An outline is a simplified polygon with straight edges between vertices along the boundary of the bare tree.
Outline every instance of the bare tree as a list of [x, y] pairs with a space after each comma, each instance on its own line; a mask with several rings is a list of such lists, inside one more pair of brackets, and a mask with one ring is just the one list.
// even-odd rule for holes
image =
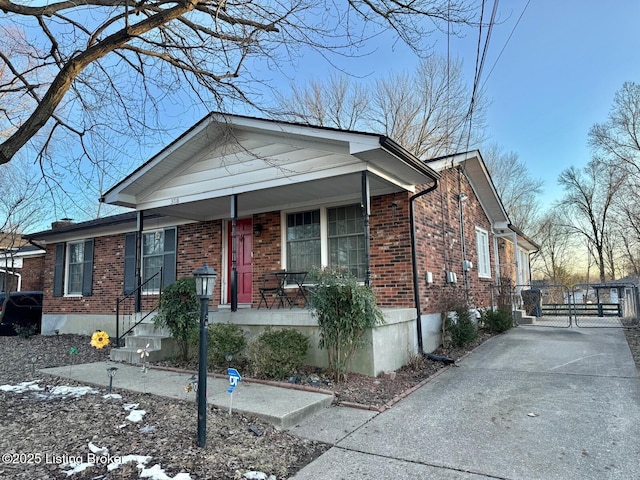
[[594, 259], [598, 268], [600, 281], [606, 281], [606, 244], [612, 240], [607, 238], [610, 232], [608, 225], [616, 196], [626, 179], [625, 175], [619, 170], [596, 160], [592, 160], [581, 170], [572, 166], [562, 172], [559, 177], [558, 182], [564, 189], [564, 196], [560, 203], [570, 221], [567, 225], [571, 231], [583, 236], [587, 242], [590, 254]]
[[[0, 269], [0, 277], [1, 291], [8, 293], [15, 290], [18, 286], [16, 280], [16, 264], [18, 249], [23, 245], [22, 234], [31, 227], [38, 224], [42, 220], [44, 209], [42, 209], [42, 190], [39, 184], [40, 178], [34, 174], [32, 166], [23, 160], [17, 160], [8, 165], [0, 165], [0, 255], [2, 262]], [[3, 307], [0, 312], [0, 322], [2, 317], [9, 296], [5, 295]]]
[[538, 229], [537, 220], [541, 207], [539, 198], [542, 192], [543, 180], [534, 177], [525, 163], [519, 159], [517, 153], [512, 151], [507, 153], [498, 144], [491, 144], [483, 150], [483, 158], [491, 176], [494, 185], [505, 207], [512, 222], [521, 230], [532, 235]]
[[0, 165], [9, 162], [20, 149], [30, 142], [41, 162], [52, 161], [48, 149], [54, 138], [73, 136], [78, 142], [78, 157], [91, 159], [91, 151], [86, 147], [92, 135], [140, 135], [149, 128], [161, 127], [155, 116], [180, 100], [178, 93], [187, 92], [207, 107], [229, 105], [234, 101], [251, 102], [251, 83], [260, 81], [250, 63], [262, 61], [275, 68], [290, 60], [304, 48], [314, 49], [324, 55], [334, 52], [349, 54], [366, 42], [368, 36], [389, 28], [417, 52], [423, 51], [430, 33], [448, 24], [461, 25], [472, 21], [475, 6], [468, 0], [419, 0], [409, 3], [392, 0], [349, 0], [343, 4], [297, 0], [282, 2], [211, 0], [158, 0], [135, 2], [107, 0], [56, 1], [33, 5], [7, 0], [0, 0], [0, 8], [4, 13], [0, 23], [0, 38], [4, 37], [9, 25], [22, 29], [24, 42], [20, 49], [11, 52], [3, 45], [0, 51], [0, 61], [10, 74], [0, 85], [0, 95], [30, 99], [35, 106], [18, 115], [1, 114], [16, 130], [0, 144]]
[[434, 55], [422, 60], [415, 73], [393, 73], [371, 84], [345, 75], [332, 77], [327, 81], [312, 80], [308, 85], [292, 85], [292, 94], [278, 96], [278, 118], [331, 127], [374, 131], [394, 139], [418, 157], [433, 158], [469, 148], [470, 144], [477, 145], [483, 138], [486, 103], [480, 97], [475, 103], [473, 116], [469, 116], [470, 89], [465, 86], [462, 74], [462, 63], [458, 61], [448, 64], [445, 58]]
[[566, 226], [566, 221], [558, 210], [549, 210], [541, 219], [535, 237], [540, 246], [540, 250], [532, 259], [532, 270], [539, 275], [555, 284], [570, 285], [573, 274], [573, 269], [575, 245], [569, 230]]
[[589, 133], [589, 144], [601, 160], [626, 168], [630, 173], [640, 179], [640, 84], [632, 82], [625, 82], [620, 90], [615, 94], [613, 104], [606, 122], [593, 125]]

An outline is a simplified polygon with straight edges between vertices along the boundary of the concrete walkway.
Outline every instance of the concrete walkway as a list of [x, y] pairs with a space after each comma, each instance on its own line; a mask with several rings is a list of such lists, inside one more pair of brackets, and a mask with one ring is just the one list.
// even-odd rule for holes
[[[233, 411], [254, 415], [281, 428], [287, 428], [298, 423], [304, 418], [331, 405], [334, 396], [314, 392], [286, 389], [258, 383], [241, 381], [233, 393], [233, 399], [227, 391], [229, 384], [228, 378], [207, 377], [208, 404], [224, 409], [229, 409], [231, 400]], [[119, 368], [113, 380], [113, 390], [115, 394], [123, 389], [183, 400], [187, 398], [196, 399], [196, 392], [187, 393], [185, 389], [192, 380], [191, 374], [163, 370], [149, 369], [144, 374], [139, 366], [110, 362], [98, 362], [78, 365], [41, 369], [41, 372], [65, 378], [70, 378], [83, 383], [108, 386], [107, 368], [114, 367]]]
[[454, 368], [449, 369], [384, 413], [377, 414], [333, 407], [307, 419], [291, 430], [294, 434], [334, 443], [334, 447], [299, 472], [294, 478], [298, 480], [359, 479], [520, 479], [571, 480], [640, 479], [640, 380], [622, 330], [616, 329], [559, 329], [535, 327], [520, 327], [487, 342]]

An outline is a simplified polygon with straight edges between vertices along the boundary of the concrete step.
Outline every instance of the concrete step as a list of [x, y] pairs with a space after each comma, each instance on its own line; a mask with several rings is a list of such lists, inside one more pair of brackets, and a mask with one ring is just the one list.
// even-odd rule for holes
[[[253, 415], [266, 421], [278, 428], [285, 429], [296, 425], [303, 419], [331, 405], [334, 395], [277, 387], [242, 380], [234, 390], [232, 408], [234, 413]], [[191, 381], [192, 373], [183, 373], [154, 369], [150, 369], [144, 374], [138, 366], [103, 362], [74, 365], [72, 370], [67, 366], [43, 369], [42, 372], [90, 384], [108, 386], [108, 377], [105, 369], [114, 365], [118, 369], [113, 381], [114, 392], [121, 393], [123, 389], [182, 400], [198, 398], [194, 392], [186, 393], [185, 388]], [[230, 405], [231, 397], [227, 391], [229, 387], [229, 378], [207, 377], [207, 402], [227, 411]]]
[[513, 313], [514, 321], [519, 325], [532, 325], [536, 323], [536, 317], [527, 315], [524, 310], [514, 310]]
[[160, 335], [129, 335], [124, 338], [125, 342], [125, 347], [130, 347], [136, 349], [140, 348], [144, 348], [149, 344], [148, 350], [160, 350], [164, 339], [168, 339], [171, 338], [166, 336]]
[[134, 335], [158, 335], [167, 337], [171, 337], [171, 332], [165, 327], [157, 328], [153, 323], [143, 322], [135, 327], [133, 331]]
[[[137, 365], [143, 363], [141, 353], [136, 352], [142, 347], [132, 347], [124, 346], [126, 347], [112, 348], [109, 355], [110, 360], [114, 362], [128, 363], [130, 364]], [[163, 360], [175, 354], [174, 352], [168, 354], [167, 349], [152, 349], [150, 348], [146, 351], [150, 354], [146, 358], [146, 362], [154, 362]]]

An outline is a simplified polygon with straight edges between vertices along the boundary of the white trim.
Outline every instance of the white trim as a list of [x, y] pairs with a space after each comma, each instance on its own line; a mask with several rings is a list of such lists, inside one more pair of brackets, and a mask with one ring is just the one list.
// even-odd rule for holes
[[65, 247], [65, 258], [64, 265], [65, 269], [64, 274], [64, 297], [82, 297], [82, 287], [83, 279], [81, 276], [80, 287], [80, 292], [69, 292], [69, 285], [70, 263], [70, 248], [74, 245], [83, 245], [83, 261], [80, 262], [82, 275], [83, 277], [84, 273], [82, 266], [84, 261], [84, 246], [85, 240], [77, 240], [79, 241], [66, 242]]

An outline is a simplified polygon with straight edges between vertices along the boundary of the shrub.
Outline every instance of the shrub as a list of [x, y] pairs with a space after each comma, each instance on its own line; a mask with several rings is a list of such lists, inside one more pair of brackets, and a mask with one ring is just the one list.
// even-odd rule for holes
[[236, 356], [243, 351], [246, 345], [246, 339], [242, 330], [238, 325], [227, 323], [217, 323], [213, 324], [209, 324], [208, 337], [208, 363], [214, 366], [225, 365], [226, 360], [225, 356], [229, 354]]
[[365, 345], [365, 334], [368, 329], [385, 322], [382, 313], [377, 306], [374, 294], [369, 287], [358, 283], [357, 279], [350, 273], [334, 269], [327, 269], [320, 272], [314, 273], [317, 283], [312, 292], [310, 302], [313, 316], [317, 318], [320, 334], [319, 347], [328, 350], [328, 366], [336, 381], [346, 380], [346, 373], [353, 354]]
[[501, 333], [510, 329], [513, 325], [513, 321], [511, 311], [500, 309], [495, 310], [487, 309], [482, 314], [481, 319], [484, 325], [490, 332]]
[[37, 325], [25, 325], [17, 324], [13, 327], [18, 335], [23, 338], [29, 338], [37, 334], [39, 330]]
[[292, 329], [273, 330], [269, 328], [248, 346], [248, 355], [253, 374], [257, 376], [278, 379], [284, 379], [296, 372], [302, 365], [309, 347], [309, 339], [301, 333]]
[[465, 302], [457, 302], [452, 305], [453, 308], [442, 313], [443, 327], [443, 345], [447, 347], [447, 341], [450, 340], [452, 345], [456, 347], [462, 347], [474, 341], [477, 337], [477, 326], [471, 317], [468, 307]]
[[189, 354], [189, 346], [197, 336], [198, 332], [200, 312], [200, 305], [196, 296], [195, 281], [194, 277], [185, 277], [176, 281], [164, 289], [161, 296], [158, 315], [154, 319], [154, 325], [162, 327], [167, 327], [171, 333], [172, 337], [178, 342], [181, 357], [184, 361], [188, 360]]

